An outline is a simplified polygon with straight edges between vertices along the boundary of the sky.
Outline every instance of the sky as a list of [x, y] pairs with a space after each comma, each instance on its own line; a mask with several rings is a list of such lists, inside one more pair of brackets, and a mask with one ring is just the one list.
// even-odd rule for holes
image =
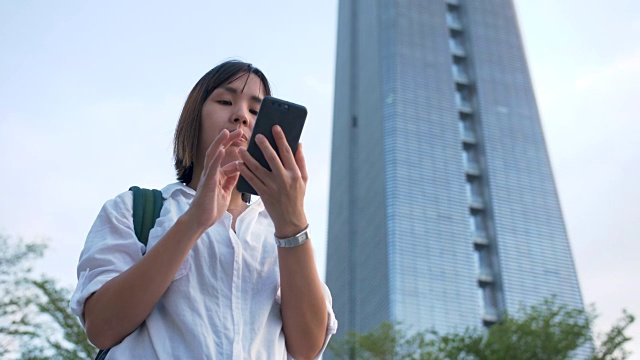
[[[102, 204], [133, 185], [158, 189], [175, 180], [172, 164], [172, 136], [182, 105], [193, 85], [208, 70], [223, 60], [235, 58], [251, 62], [268, 75], [275, 96], [307, 106], [309, 113], [302, 138], [310, 176], [305, 204], [320, 274], [324, 276], [325, 264], [337, 14], [337, 0], [311, 1], [194, 1], [112, 2], [80, 1], [42, 1], [0, 1], [0, 152], [2, 201], [0, 205], [0, 232], [11, 237], [47, 241], [51, 247], [37, 268], [68, 286], [76, 286], [75, 268], [85, 237]], [[623, 307], [640, 316], [640, 289], [637, 284], [640, 271], [640, 230], [637, 207], [640, 203], [640, 121], [640, 98], [640, 2], [633, 0], [535, 0], [515, 0], [516, 10], [554, 174], [585, 303], [596, 305], [601, 316], [596, 329], [603, 330], [620, 317]], [[635, 338], [630, 347], [640, 359], [640, 340]], [[640, 326], [634, 325], [628, 333], [640, 339]]]

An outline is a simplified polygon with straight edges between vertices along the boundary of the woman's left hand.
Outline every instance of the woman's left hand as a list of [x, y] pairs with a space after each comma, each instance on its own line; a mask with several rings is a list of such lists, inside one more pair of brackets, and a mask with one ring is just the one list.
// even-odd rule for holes
[[240, 149], [240, 156], [243, 163], [238, 163], [238, 169], [240, 173], [259, 194], [274, 224], [277, 237], [284, 238], [291, 237], [302, 231], [308, 224], [304, 210], [304, 199], [308, 177], [306, 166], [301, 144], [298, 145], [297, 151], [294, 155], [280, 126], [275, 125], [272, 130], [282, 161], [265, 137], [260, 134], [256, 136], [256, 142], [262, 151], [272, 171], [265, 168], [259, 163], [244, 149]]
[[[288, 353], [297, 358], [313, 358], [320, 351], [327, 331], [327, 305], [315, 264], [312, 245], [310, 241], [292, 248], [278, 248], [278, 258], [280, 272], [281, 312]], [[304, 199], [308, 177], [301, 144], [297, 148], [297, 152], [293, 154], [280, 127], [274, 125], [272, 132], [280, 154], [280, 158], [264, 136], [257, 135], [256, 140], [272, 171], [267, 170], [242, 148], [240, 154], [242, 162], [238, 162], [237, 168], [240, 172], [259, 194], [274, 224], [277, 238], [286, 238], [294, 236], [302, 231], [308, 225], [304, 209]]]

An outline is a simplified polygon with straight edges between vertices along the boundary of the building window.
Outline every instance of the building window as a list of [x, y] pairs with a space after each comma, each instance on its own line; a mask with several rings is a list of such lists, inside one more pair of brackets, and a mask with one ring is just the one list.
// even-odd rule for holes
[[451, 28], [455, 28], [458, 29], [462, 27], [462, 24], [460, 18], [459, 8], [457, 5], [451, 4], [447, 4], [447, 13], [446, 15], [447, 19], [447, 23]]
[[475, 131], [473, 123], [473, 115], [465, 113], [460, 113], [459, 115], [460, 123], [459, 121], [460, 127], [460, 132], [463, 139], [474, 140], [476, 139], [475, 135]]
[[466, 62], [464, 58], [462, 57], [454, 56], [453, 60], [452, 69], [452, 70], [454, 77], [457, 81], [468, 82], [468, 76]]
[[486, 315], [490, 315], [492, 317], [497, 317], [497, 304], [496, 297], [493, 285], [487, 284], [481, 287], [482, 299], [484, 307], [484, 311]]
[[478, 264], [479, 271], [481, 275], [490, 277], [492, 275], [492, 271], [491, 256], [489, 252], [489, 248], [486, 246], [477, 246], [476, 249], [476, 253]]
[[465, 108], [471, 108], [471, 89], [469, 86], [462, 84], [457, 84], [456, 87], [456, 99], [458, 107]]
[[479, 171], [478, 157], [476, 147], [471, 144], [467, 144], [465, 143], [463, 147], [463, 157], [466, 168], [475, 172]]
[[471, 228], [477, 236], [486, 238], [486, 224], [484, 212], [480, 210], [472, 210], [470, 214], [470, 218]]
[[465, 52], [463, 39], [462, 32], [454, 29], [453, 28], [450, 32], [450, 39], [449, 37], [450, 48], [453, 53], [459, 55], [464, 55]]
[[467, 176], [467, 191], [470, 201], [481, 204], [483, 203], [483, 191], [481, 181], [479, 177], [473, 176]]

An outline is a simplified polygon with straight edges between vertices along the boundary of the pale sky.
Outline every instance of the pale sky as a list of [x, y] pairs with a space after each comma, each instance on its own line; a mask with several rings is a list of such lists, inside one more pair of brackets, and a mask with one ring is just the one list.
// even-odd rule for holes
[[[163, 1], [141, 3], [125, 1], [98, 2], [84, 1], [0, 1], [0, 152], [1, 176], [0, 233], [31, 240], [49, 238], [50, 250], [38, 268], [69, 286], [76, 285], [75, 268], [85, 237], [102, 204], [133, 185], [160, 188], [174, 180], [171, 149], [173, 131], [184, 100], [195, 82], [209, 69], [225, 59], [236, 58], [251, 62], [263, 70], [272, 83], [275, 96], [306, 105], [310, 113], [302, 137], [310, 175], [306, 203], [319, 270], [324, 277], [325, 264], [337, 11], [337, 1]], [[640, 125], [638, 121], [640, 84], [640, 3], [635, 0], [540, 0], [532, 1], [516, 0], [518, 16], [549, 151], [585, 303], [595, 303], [602, 315], [597, 328], [608, 327], [626, 308], [640, 317], [640, 296], [636, 274], [640, 273], [640, 224], [636, 208], [640, 203]], [[640, 359], [640, 340], [635, 339], [631, 347]], [[640, 326], [634, 325], [629, 334], [640, 338]]]

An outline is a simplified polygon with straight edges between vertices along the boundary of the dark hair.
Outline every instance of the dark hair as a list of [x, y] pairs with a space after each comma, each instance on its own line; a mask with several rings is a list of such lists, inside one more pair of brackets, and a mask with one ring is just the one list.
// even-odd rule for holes
[[175, 131], [174, 140], [174, 164], [178, 180], [186, 185], [192, 181], [194, 159], [197, 151], [201, 120], [202, 106], [215, 89], [230, 82], [241, 75], [249, 73], [255, 74], [261, 81], [265, 89], [266, 96], [271, 95], [270, 85], [265, 75], [257, 68], [251, 64], [236, 60], [229, 60], [218, 65], [205, 74], [195, 85], [187, 97]]

